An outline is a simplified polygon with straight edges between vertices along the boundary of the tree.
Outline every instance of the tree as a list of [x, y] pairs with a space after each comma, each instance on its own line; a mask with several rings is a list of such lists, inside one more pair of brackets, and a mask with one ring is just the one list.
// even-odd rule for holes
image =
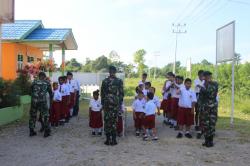
[[212, 65], [212, 63], [207, 61], [206, 59], [203, 59], [201, 62], [202, 65]]
[[76, 72], [81, 70], [82, 66], [82, 64], [78, 62], [77, 61], [75, 58], [70, 59], [72, 60], [66, 62], [65, 65], [65, 70], [68, 71]]
[[93, 71], [97, 72], [98, 71], [102, 70], [103, 69], [107, 69], [109, 65], [108, 62], [108, 58], [106, 56], [102, 55], [103, 56], [99, 57], [93, 62], [92, 67]]
[[143, 49], [141, 49], [137, 51], [134, 53], [134, 61], [137, 65], [138, 69], [138, 73], [141, 74], [143, 73], [145, 67], [146, 67], [144, 63], [145, 63], [145, 59], [144, 57], [146, 53], [147, 52]]

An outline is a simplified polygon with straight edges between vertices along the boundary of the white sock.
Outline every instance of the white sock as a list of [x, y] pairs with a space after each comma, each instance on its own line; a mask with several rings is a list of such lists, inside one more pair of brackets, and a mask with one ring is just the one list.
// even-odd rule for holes
[[73, 114], [73, 108], [71, 108], [70, 111], [70, 116], [74, 115]]
[[186, 134], [189, 134], [189, 131], [186, 131]]

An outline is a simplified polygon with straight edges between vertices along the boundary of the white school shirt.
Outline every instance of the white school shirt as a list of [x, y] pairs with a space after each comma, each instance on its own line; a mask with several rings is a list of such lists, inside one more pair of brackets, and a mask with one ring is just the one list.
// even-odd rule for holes
[[188, 90], [187, 91], [186, 87], [182, 87], [180, 90], [179, 104], [178, 102], [179, 107], [188, 108], [192, 108], [192, 104], [193, 102], [197, 102], [197, 100], [195, 92], [190, 89]]
[[98, 99], [99, 100], [91, 99], [89, 104], [89, 108], [90, 107], [92, 111], [97, 112], [101, 111], [102, 108], [101, 101]]
[[153, 101], [157, 108], [160, 108], [161, 104], [160, 100], [159, 100], [158, 96], [156, 96], [154, 95]]
[[53, 92], [53, 101], [62, 101], [62, 95], [59, 90], [59, 89], [55, 90]]
[[132, 107], [135, 112], [144, 112], [146, 101], [145, 99], [140, 99], [142, 100], [137, 99], [133, 102]]
[[155, 115], [157, 107], [156, 106], [153, 100], [150, 100], [145, 104], [145, 108], [144, 112], [146, 116], [153, 115]]
[[142, 91], [145, 97], [146, 95], [147, 97], [147, 93], [150, 91], [147, 89], [143, 89]]
[[76, 91], [80, 91], [80, 82], [78, 80], [74, 79], [75, 83], [75, 89]]
[[[170, 92], [170, 90], [166, 91], [163, 90], [164, 95], [163, 93], [163, 99], [167, 99]], [[172, 84], [172, 82], [171, 81], [167, 81], [165, 87], [165, 89], [168, 89]]]
[[63, 83], [63, 84], [58, 86], [60, 87], [58, 88], [60, 93], [61, 93], [61, 96], [67, 96], [68, 94], [67, 88], [65, 84]]
[[203, 80], [201, 81], [198, 77], [197, 80], [196, 78], [194, 82], [195, 88], [195, 93], [199, 93], [200, 91], [200, 87], [198, 87], [198, 85], [203, 86], [205, 81]]
[[77, 87], [75, 80], [73, 79], [69, 80], [67, 82], [69, 86], [70, 90], [70, 93], [74, 93], [76, 89], [76, 85]]
[[179, 98], [180, 96], [181, 95], [177, 94], [177, 90], [183, 87], [185, 87], [184, 84], [176, 84], [175, 82], [175, 85], [179, 88], [171, 88], [171, 97], [174, 98]]

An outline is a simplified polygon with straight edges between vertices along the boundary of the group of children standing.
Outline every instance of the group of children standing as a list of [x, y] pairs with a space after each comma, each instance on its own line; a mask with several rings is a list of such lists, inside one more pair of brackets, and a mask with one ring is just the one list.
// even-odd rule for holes
[[70, 71], [69, 73], [68, 71], [67, 76], [61, 76], [58, 78], [58, 82], [53, 82], [53, 98], [50, 109], [50, 117], [49, 119], [52, 127], [56, 127], [60, 125], [64, 125], [64, 123], [68, 123], [71, 117], [77, 115], [79, 110], [75, 109], [76, 107], [78, 96], [80, 89], [80, 87], [79, 82], [73, 79], [73, 75]]

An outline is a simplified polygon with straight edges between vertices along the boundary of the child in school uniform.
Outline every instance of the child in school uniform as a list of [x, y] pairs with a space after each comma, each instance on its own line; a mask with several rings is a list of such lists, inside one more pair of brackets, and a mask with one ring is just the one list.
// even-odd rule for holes
[[145, 82], [145, 87], [142, 91], [145, 97], [147, 96], [147, 92], [148, 93], [151, 86], [151, 82]]
[[68, 123], [70, 118], [70, 110], [71, 106], [70, 108], [71, 100], [70, 101], [71, 93], [71, 87], [67, 80], [67, 76], [63, 76], [64, 84], [64, 86], [66, 95], [65, 99], [66, 97], [66, 103], [64, 103], [68, 106], [65, 107], [65, 116], [64, 114], [65, 118], [65, 123]]
[[99, 99], [99, 90], [97, 90], [93, 92], [93, 97], [90, 101], [89, 106], [89, 125], [92, 129], [92, 135], [94, 136], [96, 135], [101, 136], [102, 134], [103, 123], [102, 114], [102, 108], [101, 101]]
[[191, 127], [194, 123], [194, 110], [195, 104], [197, 101], [195, 92], [191, 90], [191, 87], [192, 83], [191, 79], [187, 78], [184, 83], [185, 87], [181, 87], [178, 91], [177, 93], [181, 96], [179, 96], [179, 101], [178, 106], [179, 104], [178, 116], [177, 120], [179, 127], [179, 132], [177, 136], [177, 138], [182, 138], [184, 133], [184, 125], [186, 130], [185, 137], [190, 138], [192, 138], [192, 136], [190, 133], [190, 129]]
[[59, 89], [58, 87], [60, 94], [61, 92], [62, 100], [60, 106], [60, 114], [59, 125], [64, 125], [65, 120], [68, 108], [67, 102], [68, 104], [68, 99], [67, 94], [68, 96], [67, 88], [65, 84], [65, 78], [62, 76], [58, 78], [59, 85]]
[[179, 95], [180, 94], [177, 94], [178, 89], [179, 89], [184, 86], [183, 83], [183, 77], [181, 76], [176, 76], [175, 78], [175, 82], [171, 87], [170, 92], [171, 90], [171, 113], [170, 128], [174, 128], [173, 127], [177, 130], [178, 129], [177, 124], [178, 109]]
[[164, 121], [163, 119], [164, 124], [168, 125], [169, 123], [170, 118], [171, 102], [171, 96], [170, 89], [172, 85], [173, 83], [174, 85], [175, 76], [172, 72], [168, 72], [166, 76], [167, 80], [166, 80], [162, 89], [163, 100], [162, 100], [161, 104], [161, 108], [163, 111]]
[[157, 108], [158, 113], [157, 111], [157, 113], [160, 114], [160, 110], [161, 104], [159, 97], [155, 95], [155, 91], [156, 91], [155, 87], [151, 87], [149, 90], [149, 92], [153, 93], [154, 95], [153, 101], [155, 104]]
[[152, 140], [158, 140], [158, 138], [156, 134], [155, 119], [156, 111], [157, 107], [153, 100], [154, 96], [155, 95], [151, 92], [148, 92], [147, 95], [147, 103], [145, 105], [144, 114], [144, 118], [143, 123], [145, 130], [145, 134], [143, 138], [145, 141], [149, 139], [148, 137], [152, 135], [153, 136]]
[[132, 105], [134, 121], [135, 130], [137, 138], [138, 137], [139, 137], [141, 132], [143, 132], [143, 118], [144, 112], [146, 101], [144, 97], [144, 95], [142, 91], [139, 91], [138, 94], [138, 96], [136, 100], [135, 99]]
[[60, 116], [61, 112], [61, 108], [62, 96], [60, 92], [58, 87], [58, 83], [56, 82], [54, 82], [53, 85], [53, 99], [51, 109], [50, 118], [51, 126], [56, 126], [56, 128], [59, 124]]

